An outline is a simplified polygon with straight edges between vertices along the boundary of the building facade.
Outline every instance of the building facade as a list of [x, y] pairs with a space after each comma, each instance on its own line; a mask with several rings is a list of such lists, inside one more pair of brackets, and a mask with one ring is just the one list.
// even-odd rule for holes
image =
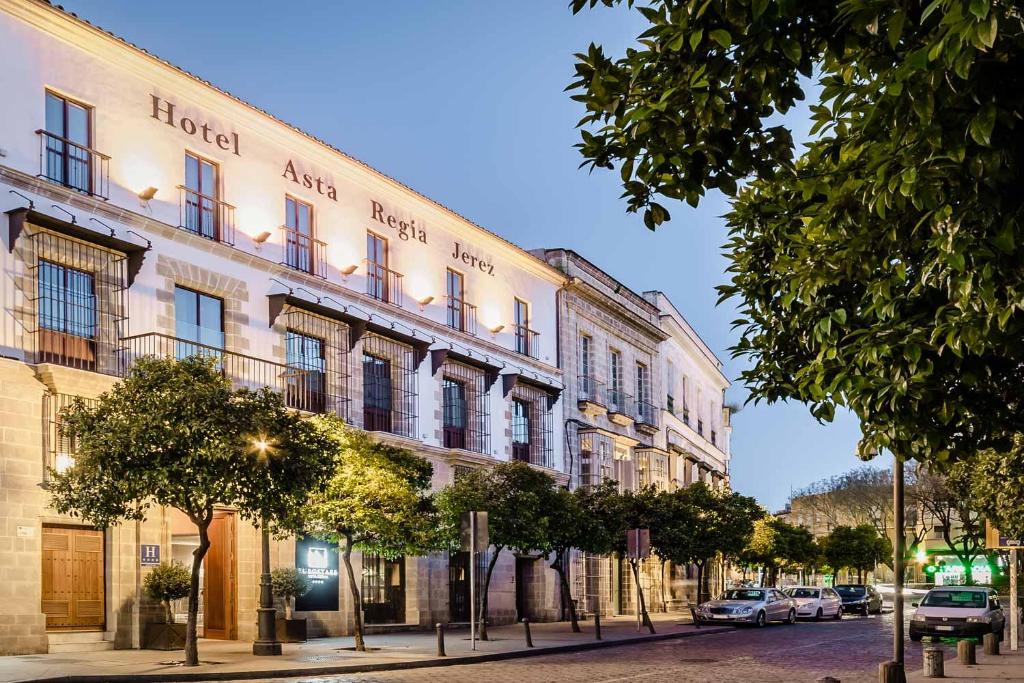
[[[555, 303], [566, 278], [561, 271], [353, 158], [221, 90], [45, 2], [4, 0], [0, 4], [0, 62], [18, 66], [0, 73], [0, 211], [3, 322], [0, 334], [0, 653], [33, 653], [68, 647], [137, 647], [153, 609], [139, 589], [152, 559], [188, 559], [198, 541], [194, 527], [173, 509], [155, 510], [145, 522], [99, 531], [49, 509], [45, 472], [73, 464], [75, 446], [60, 432], [59, 409], [75, 396], [93, 399], [124, 375], [138, 356], [215, 355], [235, 386], [276, 388], [292, 408], [308, 414], [332, 412], [430, 460], [438, 489], [452, 481], [459, 469], [521, 459], [567, 482]], [[369, 626], [468, 620], [467, 558], [439, 554], [391, 561], [370, 556], [357, 559]], [[259, 569], [257, 532], [228, 509], [218, 511], [204, 573], [203, 633], [207, 637], [250, 639], [255, 635]], [[492, 581], [490, 618], [499, 623], [521, 616], [552, 619], [559, 611], [556, 584], [543, 560], [505, 554]], [[271, 562], [312, 572], [327, 586], [337, 581], [337, 556], [311, 538], [274, 543]], [[351, 627], [349, 593], [296, 605], [315, 635], [348, 633]]]

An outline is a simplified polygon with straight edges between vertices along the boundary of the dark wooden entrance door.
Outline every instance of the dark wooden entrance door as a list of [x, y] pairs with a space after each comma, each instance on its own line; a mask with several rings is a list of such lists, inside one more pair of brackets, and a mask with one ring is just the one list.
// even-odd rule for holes
[[361, 588], [365, 622], [369, 624], [403, 623], [405, 619], [405, 562], [403, 556], [392, 560], [366, 552], [363, 556], [362, 583]]
[[530, 617], [528, 609], [528, 593], [533, 563], [536, 561], [532, 558], [516, 557], [515, 574], [515, 600], [518, 622]]
[[105, 624], [104, 567], [104, 534], [101, 530], [69, 527], [52, 527], [44, 526], [42, 530], [42, 586], [41, 611], [46, 614], [46, 626], [50, 629], [101, 630]]
[[217, 510], [210, 528], [210, 546], [205, 559], [204, 615], [205, 637], [219, 639], [237, 639], [237, 615], [236, 542], [237, 530], [235, 513], [227, 511]]
[[468, 623], [470, 619], [469, 553], [461, 551], [449, 554], [449, 593], [450, 621], [456, 623]]

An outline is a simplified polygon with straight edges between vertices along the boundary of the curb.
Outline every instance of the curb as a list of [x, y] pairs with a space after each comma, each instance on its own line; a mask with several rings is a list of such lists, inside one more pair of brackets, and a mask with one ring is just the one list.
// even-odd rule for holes
[[591, 650], [730, 632], [736, 629], [729, 627], [702, 627], [702, 629], [682, 632], [648, 635], [613, 641], [596, 641], [485, 654], [426, 659], [416, 661], [312, 667], [270, 670], [219, 672], [215, 671], [142, 674], [133, 674], [66, 676], [30, 679], [20, 679], [25, 682], [42, 683], [151, 683], [160, 682], [250, 680], [272, 678], [311, 677], [442, 667], [490, 662], [529, 657]]

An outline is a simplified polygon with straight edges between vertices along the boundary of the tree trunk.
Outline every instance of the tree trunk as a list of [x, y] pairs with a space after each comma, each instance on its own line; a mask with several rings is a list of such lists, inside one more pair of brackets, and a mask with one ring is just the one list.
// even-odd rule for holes
[[668, 612], [667, 607], [667, 602], [665, 586], [665, 574], [666, 562], [663, 558], [660, 562], [660, 583], [661, 593], [662, 611], [666, 613]]
[[[480, 639], [484, 641], [488, 641], [487, 628], [488, 600], [489, 592], [489, 587], [493, 571], [503, 546], [495, 546], [495, 551], [489, 562], [485, 578], [485, 583], [481, 600], [480, 621]], [[470, 561], [475, 561], [471, 556]]]
[[343, 552], [343, 558], [348, 578], [353, 601], [354, 625], [354, 636], [355, 650], [365, 652], [366, 650], [363, 634], [363, 629], [361, 609], [361, 600], [360, 589], [355, 577], [351, 562], [351, 556], [353, 545], [353, 541], [351, 535], [345, 535], [345, 544]]
[[292, 600], [294, 599], [289, 596], [284, 596], [285, 619], [292, 619]]
[[639, 560], [630, 559], [629, 564], [632, 570], [634, 576], [638, 601], [638, 605], [641, 615], [643, 624], [647, 626], [651, 634], [655, 634], [655, 629], [646, 608], [646, 604], [640, 581], [638, 564]]
[[581, 629], [578, 622], [578, 618], [574, 602], [571, 597], [570, 590], [563, 563], [563, 556], [560, 554], [556, 554], [556, 560], [550, 565], [558, 574], [559, 578], [563, 604], [568, 610], [573, 633], [580, 633]]
[[209, 535], [209, 527], [212, 521], [212, 511], [201, 520], [192, 518], [198, 529], [199, 545], [193, 552], [193, 557], [188, 604], [188, 612], [186, 628], [185, 657], [185, 666], [198, 666], [199, 662], [198, 649], [197, 626], [200, 590], [200, 574], [203, 561], [210, 546]]
[[165, 620], [167, 624], [174, 624], [174, 616], [170, 601], [165, 599], [162, 603], [164, 607], [165, 611]]

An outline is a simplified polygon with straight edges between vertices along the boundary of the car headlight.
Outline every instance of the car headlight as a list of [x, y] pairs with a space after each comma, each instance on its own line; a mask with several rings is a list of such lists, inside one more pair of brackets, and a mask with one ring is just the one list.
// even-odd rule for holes
[[992, 619], [991, 616], [970, 616], [965, 619], [969, 623], [991, 623]]
[[912, 621], [919, 622], [924, 622], [926, 621], [926, 617], [922, 615], [917, 614], [913, 614]]
[[753, 608], [748, 606], [743, 608], [739, 611], [739, 614], [745, 615], [749, 615], [753, 612]]

